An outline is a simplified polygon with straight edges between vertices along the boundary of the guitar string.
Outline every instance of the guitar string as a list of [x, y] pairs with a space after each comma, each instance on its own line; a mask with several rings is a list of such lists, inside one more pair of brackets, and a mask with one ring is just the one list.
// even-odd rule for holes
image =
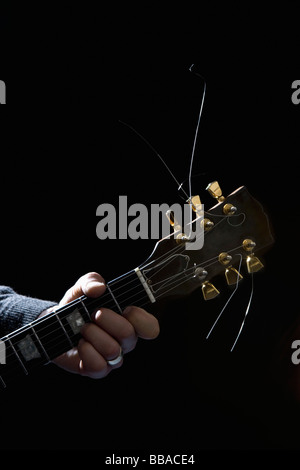
[[[42, 323], [46, 323], [46, 326], [43, 328], [39, 328], [38, 334], [40, 335], [40, 339], [44, 340], [47, 335], [42, 335], [43, 330], [45, 330], [54, 325], [58, 323], [56, 316], [60, 315], [60, 318], [64, 319], [69, 315], [63, 316], [60, 314], [64, 314], [64, 310], [69, 310], [70, 304], [74, 303], [74, 308], [77, 306], [82, 306], [80, 299], [76, 299], [68, 304], [59, 308], [45, 316], [38, 319], [28, 325], [25, 326], [23, 332], [26, 333], [26, 331], [41, 325]], [[14, 339], [19, 333], [19, 329], [14, 333], [12, 333], [3, 338], [4, 341], [8, 341]], [[100, 301], [105, 299], [103, 298], [110, 293], [106, 292], [102, 296], [95, 299], [95, 303], [99, 304]], [[112, 304], [113, 301], [110, 296], [107, 302], [102, 303], [101, 308]], [[142, 289], [143, 294], [143, 298], [148, 298], [147, 294], [146, 294], [144, 289], [141, 284], [138, 289]], [[48, 334], [49, 335], [56, 331], [61, 331], [61, 327], [59, 327]], [[134, 288], [126, 291], [126, 293], [134, 289]], [[131, 299], [137, 295], [130, 296]], [[48, 322], [51, 317], [52, 321]]]
[[[202, 79], [204, 83], [204, 87], [202, 95], [201, 103], [195, 132], [192, 150], [189, 169], [189, 191], [190, 195], [188, 200], [191, 200], [192, 194], [192, 171], [196, 146], [198, 137], [199, 130], [203, 109], [206, 93], [206, 82], [204, 78], [200, 74], [194, 70], [194, 64], [192, 64], [189, 69], [189, 70]], [[173, 173], [159, 153], [150, 143], [150, 142], [135, 129], [130, 125], [123, 121], [119, 120], [119, 122], [126, 126], [134, 132], [159, 158], [175, 181], [178, 186], [178, 190], [181, 189], [184, 193], [186, 197], [189, 197]], [[221, 215], [222, 220], [227, 216]]]
[[194, 66], [194, 64], [192, 64], [189, 69], [191, 72], [195, 73], [195, 75], [199, 76], [204, 82], [204, 87], [201, 102], [198, 118], [195, 132], [190, 162], [189, 173], [189, 189], [190, 201], [192, 197], [192, 172], [194, 160], [195, 150], [197, 142], [199, 130], [203, 109], [206, 93], [206, 82], [204, 78], [198, 73], [193, 70]]
[[[193, 200], [192, 199], [192, 172], [194, 160], [196, 146], [198, 138], [200, 123], [202, 115], [204, 102], [205, 101], [206, 91], [206, 82], [204, 78], [198, 73], [193, 70], [194, 66], [194, 64], [192, 64], [189, 69], [189, 71], [191, 71], [196, 74], [196, 75], [201, 77], [204, 82], [204, 87], [202, 95], [201, 103], [197, 121], [193, 143], [189, 169], [189, 178], [188, 176], [189, 184], [189, 201]], [[190, 231], [188, 235], [188, 237], [190, 237], [192, 228], [190, 225]], [[192, 207], [190, 204], [190, 214], [192, 214]]]
[[[174, 287], [178, 286], [188, 281], [189, 279], [185, 278], [182, 282], [178, 283], [179, 282], [174, 282], [168, 285], [171, 286], [168, 290], [163, 292], [162, 294], [157, 296], [157, 298], [159, 298], [164, 295], [167, 292], [174, 289]], [[246, 311], [245, 317], [237, 337], [233, 346], [232, 349], [233, 350], [244, 325], [246, 317], [248, 313], [251, 301], [250, 299], [248, 307]], [[144, 294], [141, 299], [148, 299], [145, 303], [141, 305], [141, 307], [147, 304], [149, 304], [149, 300], [148, 296]], [[223, 218], [220, 222], [225, 219], [227, 219], [229, 224], [229, 222], [228, 217], [221, 215], [213, 215], [215, 216]], [[65, 343], [65, 339], [61, 342], [55, 342], [56, 346], [60, 344]], [[111, 303], [111, 300], [105, 304], [104, 304], [100, 307], [104, 307], [110, 303]], [[230, 223], [230, 225], [237, 226], [242, 224], [244, 220], [239, 224], [235, 224], [235, 225]], [[174, 248], [174, 251], [178, 251], [181, 249], [179, 248]], [[9, 356], [13, 356], [16, 357], [16, 353], [13, 353]], [[122, 280], [122, 276], [121, 275], [121, 279], [120, 279], [115, 283], [123, 281]], [[133, 280], [125, 284], [127, 285], [135, 281]], [[124, 285], [123, 285], [116, 289], [117, 290], [124, 287]], [[15, 362], [18, 364], [18, 369], [19, 367], [18, 361]], [[135, 289], [138, 288], [136, 287], [129, 290]], [[57, 330], [61, 330], [60, 326]], [[65, 308], [68, 308], [68, 305], [66, 305]], [[190, 269], [195, 269], [195, 265], [194, 267]], [[61, 313], [61, 311], [59, 308], [59, 313]], [[44, 364], [44, 360], [42, 360], [43, 365]], [[191, 276], [190, 280], [193, 277], [195, 276]], [[215, 228], [217, 224], [212, 228]], [[129, 299], [133, 297], [135, 296], [131, 296]], [[99, 298], [96, 302], [98, 303]], [[209, 232], [205, 234], [206, 236]], [[12, 336], [9, 337], [12, 338]], [[130, 275], [129, 273], [128, 276]], [[113, 282], [115, 281], [110, 281]], [[56, 322], [56, 317], [55, 320]]]
[[[173, 281], [173, 285], [176, 285], [177, 287], [182, 284], [196, 276], [192, 275], [189, 278], [184, 275], [187, 273], [184, 273], [180, 274], [182, 278], [179, 283], [177, 279], [174, 283]], [[157, 296], [157, 298], [161, 297], [162, 296], [167, 292], [171, 290], [173, 290], [174, 287], [172, 287], [166, 291], [162, 294]], [[148, 301], [141, 305], [143, 305], [149, 304], [149, 298]], [[65, 340], [60, 342], [57, 344], [61, 344], [66, 341]], [[212, 264], [214, 263], [218, 261], [216, 261], [211, 263], [209, 264]], [[204, 266], [207, 267], [207, 264]], [[145, 296], [141, 297], [144, 298], [145, 298]], [[60, 329], [59, 327], [58, 329]], [[43, 337], [42, 339], [44, 339]]]
[[[59, 308], [55, 312], [48, 314], [53, 316], [53, 320], [52, 324], [57, 323], [56, 315], [63, 313], [64, 310], [69, 309], [69, 305], [68, 304]], [[47, 315], [38, 320], [38, 325], [44, 321], [49, 320], [49, 315], [48, 317]], [[188, 275], [189, 271], [193, 271], [197, 266], [201, 266], [199, 265], [201, 264], [194, 266], [188, 270], [185, 271], [184, 275]], [[169, 284], [170, 287], [167, 292], [173, 289], [176, 287], [176, 279], [175, 282]], [[129, 278], [133, 274], [135, 278], [135, 274], [136, 273], [130, 272], [123, 276]], [[136, 296], [136, 294], [133, 295], [128, 298], [127, 293], [128, 295], [128, 289], [126, 292], [127, 301]], [[101, 307], [104, 307], [111, 303], [111, 299], [107, 302], [102, 304]], [[175, 251], [179, 251], [179, 250], [183, 251], [185, 247], [176, 247]], [[204, 267], [208, 266], [207, 262], [210, 260], [207, 260], [202, 263], [201, 263]], [[148, 296], [144, 293], [144, 289], [143, 292], [143, 296], [140, 300], [144, 299], [142, 298], [148, 299]], [[13, 334], [8, 335], [9, 339], [13, 339], [17, 334], [17, 332], [14, 336]], [[97, 298], [95, 301], [90, 304], [91, 307], [92, 303], [95, 303], [99, 304], [99, 299], [101, 298]], [[32, 323], [29, 327], [37, 325], [37, 323], [33, 322]], [[48, 328], [51, 324], [48, 322], [45, 328]], [[160, 297], [166, 293], [166, 292], [161, 293], [163, 294], [157, 296], [157, 298]], [[122, 279], [122, 276], [118, 279], [120, 283]], [[129, 289], [132, 290], [137, 289], [139, 286], [134, 287], [136, 288]], [[126, 285], [131, 283], [131, 281], [130, 281], [126, 283]], [[77, 305], [79, 305], [81, 301], [78, 301]], [[111, 281], [111, 284], [114, 284], [114, 281]], [[40, 329], [39, 334], [41, 333], [42, 329]], [[215, 225], [217, 226], [221, 221]], [[121, 294], [124, 296], [125, 294], [126, 293]], [[57, 328], [58, 331], [61, 328]], [[209, 232], [205, 234], [208, 235]], [[72, 302], [76, 302], [76, 300]], [[103, 297], [102, 298], [104, 301]]]
[[[65, 335], [64, 337], [63, 335], [63, 339], [57, 342], [57, 338], [54, 338], [46, 344], [44, 341], [45, 341], [46, 336], [52, 335], [56, 331], [62, 331], [60, 326], [59, 328], [53, 329], [51, 333], [47, 335], [41, 336], [39, 331], [39, 337], [42, 342], [44, 342], [43, 345], [48, 352], [52, 346], [51, 343], [54, 343], [56, 348], [59, 348], [59, 346], [64, 344], [65, 345], [67, 340]], [[8, 354], [7, 359], [12, 356], [15, 360], [15, 365], [11, 364], [10, 373], [13, 369], [18, 370], [19, 370], [20, 366], [20, 364], [16, 355], [14, 351], [12, 349], [12, 353]], [[31, 364], [31, 369], [32, 369], [39, 365], [44, 364], [44, 360], [41, 356], [40, 364], [32, 365]], [[183, 283], [186, 282], [187, 279], [185, 279], [181, 282], [176, 284], [179, 285]], [[65, 348], [62, 353], [67, 351], [71, 349], [71, 348], [66, 351]], [[149, 299], [145, 304], [142, 305], [144, 305], [149, 303]], [[57, 357], [61, 354], [59, 354], [55, 357]], [[73, 346], [76, 347], [76, 345]], [[25, 364], [27, 363], [26, 361]]]
[[[51, 317], [50, 318], [47, 315], [41, 318], [38, 323], [32, 322], [32, 324], [29, 324], [27, 328], [29, 331], [32, 327], [34, 328], [38, 325], [38, 334], [41, 341], [45, 341], [47, 337], [51, 335], [57, 331], [61, 331], [61, 327], [59, 326], [47, 334], [43, 334], [43, 330], [47, 330], [50, 326], [59, 325], [56, 316], [57, 314], [61, 319], [65, 319], [68, 316], [69, 312], [68, 310], [67, 315], [60, 315], [65, 312], [58, 309], [54, 312], [50, 312]], [[138, 295], [139, 296], [138, 300], [140, 301], [147, 298], [149, 300], [148, 296], [145, 291], [141, 284], [138, 294], [131, 295], [130, 297], [126, 296], [128, 300], [134, 298]], [[17, 333], [9, 335], [8, 334], [8, 338], [5, 338], [4, 341], [8, 341], [14, 339], [14, 337], [18, 335]], [[111, 298], [109, 302], [105, 302], [101, 304], [101, 308], [102, 308], [113, 302]], [[102, 296], [96, 299], [94, 303], [100, 304], [103, 297]], [[44, 323], [47, 325], [43, 328], [40, 328], [40, 325]], [[79, 299], [77, 305], [80, 305], [80, 301]], [[143, 294], [141, 298], [140, 296], [141, 292]], [[10, 355], [14, 356], [14, 353]], [[73, 307], [75, 308], [76, 303]], [[48, 320], [51, 318], [50, 322]], [[24, 332], [26, 333], [26, 329]]]
[[[186, 282], [190, 279], [194, 277], [193, 275], [188, 278], [187, 279], [186, 275], [188, 271], [193, 271], [195, 267], [188, 269], [183, 275], [184, 279], [180, 282], [178, 284], [178, 281], [171, 283], [171, 287], [168, 290], [157, 296], [157, 298], [159, 298], [164, 295], [167, 292], [174, 289], [174, 286], [178, 286]], [[234, 347], [236, 343], [244, 325], [246, 317], [248, 313], [252, 297], [252, 294], [251, 297], [245, 316], [245, 318], [241, 326], [239, 333], [233, 346]], [[147, 300], [144, 304], [140, 305], [143, 306], [147, 304], [149, 304], [149, 300], [147, 296], [143, 295], [140, 300], [143, 298], [147, 298]], [[66, 339], [64, 337], [64, 340], [60, 342], [55, 341], [55, 345], [56, 347], [60, 344], [65, 343]], [[207, 262], [210, 260], [206, 260], [206, 264], [203, 266], [205, 267], [209, 266]], [[237, 247], [229, 251], [233, 251], [241, 247]], [[20, 366], [16, 357], [16, 363], [20, 368]], [[14, 352], [9, 356], [16, 356]], [[56, 329], [61, 331], [61, 327]], [[215, 258], [211, 258], [212, 261]], [[43, 359], [41, 363], [44, 363]], [[242, 259], [243, 258], [240, 254], [241, 258]], [[213, 261], [212, 263], [209, 264], [213, 264]]]
[[[178, 283], [177, 279], [176, 281], [168, 285], [171, 286], [168, 290], [157, 296], [157, 298], [159, 298], [164, 295], [167, 292], [174, 289], [174, 287], [178, 286], [182, 284], [193, 277], [195, 276], [191, 276], [190, 278], [185, 277], [182, 281]], [[232, 351], [239, 337], [245, 322], [248, 313], [252, 298], [253, 292], [252, 290], [248, 306], [246, 312], [245, 317], [235, 342], [232, 348]], [[147, 300], [144, 304], [140, 305], [143, 306], [149, 303], [149, 299], [147, 295], [143, 295], [140, 300], [144, 298], [148, 299]], [[196, 269], [194, 268], [201, 265], [199, 264], [190, 269], [183, 273], [184, 276], [186, 276], [187, 272]], [[134, 273], [130, 272], [123, 276], [127, 277], [133, 274]], [[241, 248], [239, 247], [229, 251], [233, 251], [236, 249]], [[94, 300], [98, 302], [99, 302], [99, 298]], [[208, 264], [205, 264], [204, 267], [208, 267]], [[136, 294], [130, 297], [130, 298], [134, 297]], [[57, 328], [57, 330], [61, 330], [61, 328]], [[15, 353], [11, 354], [11, 355], [15, 356]], [[59, 308], [59, 313], [61, 313], [61, 311]], [[208, 259], [204, 262], [207, 263]], [[130, 285], [130, 282], [126, 283]], [[253, 281], [253, 276], [252, 278], [252, 283]], [[75, 303], [76, 301], [78, 299], [75, 299]], [[67, 306], [69, 305], [65, 306], [63, 307], [69, 307]], [[109, 304], [112, 301], [110, 300]], [[223, 310], [221, 313], [223, 313], [224, 309]], [[115, 281], [111, 281], [112, 283]], [[121, 282], [121, 278], [120, 281], [118, 282]], [[104, 304], [107, 305], [108, 303]], [[214, 263], [209, 263], [212, 264]]]
[[[76, 305], [80, 305], [80, 300], [74, 299], [75, 300], [63, 306], [56, 308], [55, 312], [51, 312], [47, 315], [40, 318], [31, 323], [33, 327], [38, 325], [49, 320], [49, 316], [53, 317], [54, 323], [56, 322], [55, 315], [63, 313], [64, 310], [69, 310], [70, 304], [74, 303], [74, 309]], [[114, 288], [114, 292], [134, 282], [136, 282], [137, 278], [136, 273], [132, 271], [123, 276], [126, 278], [133, 276], [133, 279], [125, 284], [122, 283], [123, 277], [121, 276], [115, 280], [109, 282], [108, 284], [115, 286], [117, 282], [121, 283], [120, 287]], [[19, 330], [16, 331], [9, 334], [7, 339], [13, 339], [18, 333], [19, 335]], [[142, 286], [140, 284], [131, 289], [126, 289], [126, 295], [130, 290], [137, 289], [141, 289]], [[110, 304], [113, 301], [109, 295], [109, 299], [105, 304], [105, 302], [101, 305], [104, 307]], [[102, 295], [101, 297], [102, 300], [105, 300], [105, 296], [110, 294], [107, 292]], [[94, 304], [99, 303], [99, 297], [95, 299]], [[176, 251], [182, 248], [180, 247], [176, 247]], [[143, 287], [142, 293], [144, 291], [146, 299], [147, 297]], [[2, 340], [6, 340], [6, 337], [3, 337]]]
[[[64, 310], [68, 309], [70, 305], [66, 304], [66, 305], [59, 308], [54, 312], [53, 312], [48, 315], [53, 315], [53, 323], [57, 323], [56, 315], [63, 313]], [[122, 281], [124, 277], [125, 279], [133, 275], [135, 279], [135, 276], [136, 273], [130, 271], [123, 276], [121, 276], [115, 280], [111, 281], [110, 284], [115, 284]], [[49, 319], [49, 316], [46, 315], [32, 323], [29, 327], [34, 326], [38, 323], [39, 324]], [[208, 232], [203, 234], [206, 236], [223, 221], [229, 217], [227, 216], [222, 216], [222, 219]], [[178, 247], [174, 247], [170, 252], [181, 252], [185, 250], [184, 246], [180, 246]], [[168, 292], [176, 287], [176, 282], [174, 282], [168, 285], [172, 286], [166, 291]], [[140, 300], [144, 298], [148, 300], [143, 305], [147, 304], [149, 299], [147, 295], [143, 292], [143, 296]], [[17, 334], [16, 332], [15, 336], [12, 332], [12, 334], [8, 335], [8, 339], [13, 339]], [[104, 307], [111, 303], [111, 299], [101, 306]], [[99, 297], [95, 301], [90, 304], [95, 303], [99, 304]], [[159, 298], [167, 292], [164, 292], [156, 297]], [[125, 284], [128, 285], [136, 279], [131, 280]], [[166, 257], [170, 255], [163, 254], [160, 258]], [[194, 270], [200, 264], [189, 269]], [[129, 300], [137, 295], [135, 294], [127, 299]], [[113, 290], [118, 290], [123, 287], [121, 286]], [[137, 289], [139, 286], [134, 287], [136, 288], [129, 289], [132, 290]], [[204, 265], [204, 268], [207, 261], [203, 261]], [[46, 328], [51, 324], [47, 323]], [[79, 305], [80, 301], [74, 305]], [[125, 296], [125, 292], [121, 295]], [[184, 282], [188, 279], [184, 279], [183, 283]], [[62, 328], [57, 328], [58, 331]], [[127, 289], [126, 296], [127, 296], [128, 291]], [[72, 302], [76, 302], [76, 298], [75, 300]], [[188, 271], [184, 274], [186, 275]]]
[[[149, 141], [132, 126], [129, 124], [121, 120], [119, 120], [119, 122], [126, 126], [134, 132], [139, 138], [143, 140], [143, 141], [159, 158], [170, 174], [178, 186], [179, 187], [180, 187], [180, 183], [179, 182], [175, 176], [162, 157], [156, 149], [151, 145]], [[181, 189], [187, 198], [189, 197], [188, 195], [182, 187]]]
[[[216, 256], [215, 258], [211, 258], [210, 263], [203, 264], [203, 263], [194, 266], [185, 272], [179, 274], [179, 275], [184, 276], [186, 275], [188, 271], [194, 271], [194, 269], [201, 266], [201, 267], [206, 268], [211, 265], [219, 262]], [[163, 296], [168, 292], [174, 289], [174, 285], [175, 287], [177, 286], [177, 282], [175, 280], [174, 282], [169, 284], [169, 286], [173, 286], [166, 291], [156, 297], [158, 300], [158, 298]], [[189, 278], [185, 278], [183, 282], [184, 282], [196, 277], [193, 273]], [[241, 248], [241, 246], [240, 246], [228, 251], [228, 253], [229, 253], [237, 249]], [[216, 261], [213, 261], [213, 259], [216, 259]], [[241, 257], [243, 256], [241, 255], [240, 255]], [[180, 283], [181, 285], [182, 283], [182, 282]]]
[[[191, 182], [192, 174], [192, 170], [194, 158], [196, 144], [198, 135], [199, 127], [201, 119], [203, 107], [206, 91], [206, 83], [204, 79], [204, 88], [197, 124], [194, 139], [192, 153], [190, 162], [189, 177], [189, 185], [190, 201], [192, 196], [192, 187]], [[148, 141], [131, 126], [127, 124], [122, 121], [119, 121], [123, 124], [126, 125], [138, 135], [156, 154], [160, 159], [167, 169], [179, 187], [178, 189], [182, 189], [186, 196], [188, 196], [170, 169], [159, 154]], [[57, 310], [53, 316], [56, 322], [56, 315], [61, 314], [64, 310], [63, 308]], [[124, 287], [129, 284], [135, 280], [133, 280], [123, 285], [118, 288], [114, 289], [114, 291]], [[201, 75], [195, 72], [194, 73], [203, 79]], [[190, 67], [190, 71], [192, 71], [194, 64]], [[187, 281], [185, 278], [181, 284]], [[136, 287], [129, 289], [133, 291]], [[174, 289], [174, 287], [170, 287], [172, 288], [167, 291]], [[135, 296], [131, 296], [128, 300], [132, 298]], [[70, 307], [65, 306], [66, 309]], [[142, 297], [147, 298], [145, 295]], [[191, 268], [195, 270], [195, 267]], [[11, 334], [9, 337], [12, 338]], [[49, 326], [48, 322], [47, 328]], [[121, 280], [118, 281], [121, 282]], [[223, 218], [224, 220], [224, 215]], [[165, 294], [160, 294], [163, 295]]]
[[235, 347], [237, 342], [239, 338], [245, 323], [247, 315], [248, 315], [249, 311], [252, 301], [254, 289], [254, 277], [252, 272], [251, 275], [251, 290], [249, 299], [247, 307], [245, 313], [244, 318], [240, 327], [240, 329], [234, 342], [232, 347], [230, 351], [232, 352]]
[[[239, 279], [237, 274], [237, 279], [234, 291], [231, 294], [223, 307], [220, 312], [212, 326], [208, 333], [206, 337], [206, 339], [208, 339], [212, 332], [222, 315], [229, 303], [235, 294], [239, 286]], [[238, 271], [240, 272], [241, 265], [242, 261], [242, 255], [238, 254], [236, 254], [236, 256], [240, 256], [240, 260], [239, 267]]]
[[[156, 298], [158, 299], [163, 296], [168, 292], [172, 290], [176, 287], [186, 282], [196, 276], [192, 273], [188, 278], [187, 274], [194, 271], [194, 270], [197, 265], [179, 274], [180, 277], [181, 275], [181, 279], [174, 279], [174, 281], [169, 284], [169, 289], [161, 294], [158, 294]], [[55, 323], [58, 324], [55, 314], [54, 313], [53, 317], [53, 322], [49, 324], [49, 322], [45, 328], [38, 330], [39, 337], [41, 341], [45, 341], [46, 337], [51, 335], [57, 331], [62, 331], [61, 327], [56, 328], [49, 333], [45, 335], [41, 335], [42, 330], [48, 328]], [[205, 261], [205, 263], [202, 263], [203, 267], [207, 267], [212, 264], [217, 263], [217, 256]], [[135, 300], [140, 303], [143, 299], [147, 298], [148, 300], [143, 305], [149, 304], [149, 300], [148, 296], [143, 293], [142, 297]], [[50, 348], [50, 343], [54, 341], [56, 346], [66, 341], [65, 335], [62, 342], [57, 342], [55, 338], [48, 343], [46, 347]], [[240, 248], [242, 246], [239, 246], [229, 251], [230, 252]], [[99, 304], [100, 297], [94, 300]], [[15, 353], [11, 353], [8, 357], [11, 356], [15, 356]], [[128, 298], [130, 299], [133, 298], [137, 295], [136, 294]], [[45, 319], [46, 316], [41, 318], [41, 320]], [[61, 312], [55, 311], [56, 314]], [[67, 318], [62, 316], [61, 319]], [[29, 329], [31, 328], [30, 324], [28, 328]], [[102, 308], [105, 305], [101, 305]], [[216, 259], [216, 261], [212, 260]]]

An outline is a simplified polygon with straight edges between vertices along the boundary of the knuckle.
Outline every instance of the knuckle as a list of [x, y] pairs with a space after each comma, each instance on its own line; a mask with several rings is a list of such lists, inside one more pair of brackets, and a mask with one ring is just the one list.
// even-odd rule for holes
[[99, 273], [92, 271], [88, 273], [81, 278], [82, 280], [84, 277], [84, 280], [91, 281], [93, 280], [103, 282], [103, 283], [105, 282], [103, 278]]

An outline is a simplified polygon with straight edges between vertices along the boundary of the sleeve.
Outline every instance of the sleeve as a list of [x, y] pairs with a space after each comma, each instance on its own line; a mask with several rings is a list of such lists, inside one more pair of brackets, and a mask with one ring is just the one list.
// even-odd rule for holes
[[3, 336], [15, 330], [20, 328], [33, 321], [38, 317], [41, 312], [57, 304], [56, 302], [55, 302], [33, 298], [17, 294], [12, 288], [5, 286], [0, 286], [0, 336]]

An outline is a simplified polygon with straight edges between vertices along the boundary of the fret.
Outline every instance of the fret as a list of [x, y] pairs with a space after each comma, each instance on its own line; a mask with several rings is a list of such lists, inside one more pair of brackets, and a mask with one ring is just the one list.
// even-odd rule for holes
[[91, 321], [91, 313], [98, 308], [111, 308], [121, 314], [127, 305], [139, 304], [140, 300], [148, 297], [152, 301], [142, 282], [137, 270], [133, 270], [111, 281], [106, 285], [107, 290], [100, 298], [92, 298], [84, 295], [50, 313], [11, 333], [2, 339], [5, 344], [6, 362], [0, 365], [0, 387], [4, 388], [20, 374], [27, 374], [34, 368], [50, 362], [57, 357], [76, 346], [81, 336], [81, 329], [84, 324]]
[[6, 389], [6, 384], [1, 375], [0, 376], [0, 382], [4, 389], [5, 387]]
[[111, 295], [108, 289], [101, 297], [97, 298], [91, 298], [85, 297], [84, 302], [86, 308], [89, 312], [89, 321], [92, 320], [90, 316], [92, 312], [98, 309], [103, 307], [108, 308], [114, 310], [116, 309], [116, 304]]
[[38, 343], [35, 338], [31, 333], [30, 328], [26, 329], [22, 329], [19, 333], [12, 333], [4, 338], [4, 340], [6, 347], [6, 362], [0, 368], [0, 387], [11, 383], [19, 376], [27, 376], [32, 369], [45, 363], [44, 359], [42, 357]]
[[122, 314], [122, 312], [123, 312], [112, 291], [109, 285], [107, 284], [106, 286], [114, 302], [117, 307], [117, 310], [118, 308], [120, 314]]
[[50, 314], [49, 318], [34, 324], [34, 329], [47, 354], [48, 361], [54, 359], [60, 355], [74, 347], [75, 343], [72, 342], [71, 337], [71, 333], [68, 333], [67, 326], [63, 324], [63, 320], [58, 316], [62, 314], [57, 309], [57, 311]]
[[85, 311], [87, 315], [89, 320], [91, 321], [91, 318], [90, 313], [87, 308], [84, 302], [82, 296], [79, 300]]
[[74, 345], [70, 338], [70, 337], [67, 332], [62, 322], [57, 313], [58, 312], [55, 312], [55, 316], [57, 319], [63, 331], [64, 332], [67, 339], [68, 340], [71, 347], [72, 349], [74, 346]]
[[11, 340], [10, 339], [9, 337], [8, 340], [8, 341], [18, 360], [23, 369], [25, 374], [28, 375], [28, 371], [25, 366], [19, 355], [14, 346]]
[[[142, 285], [141, 280], [137, 273], [138, 268], [129, 272], [125, 275], [117, 278], [109, 282], [106, 286], [109, 293], [112, 299], [114, 304], [113, 308], [117, 307], [117, 309], [121, 314], [128, 305], [138, 305], [142, 302], [140, 301], [145, 299], [145, 286]], [[151, 302], [156, 301], [149, 294], [147, 291], [147, 297], [150, 298]], [[147, 284], [148, 290], [150, 289]], [[104, 301], [104, 296], [102, 296], [102, 297]]]
[[5, 342], [6, 350], [6, 360], [5, 364], [1, 364], [0, 367], [1, 384], [4, 389], [5, 387], [13, 380], [15, 376], [19, 376], [21, 373], [24, 377], [24, 370], [19, 361], [17, 355], [16, 355], [12, 346], [7, 337], [1, 339]]
[[30, 326], [31, 329], [35, 337], [38, 342], [39, 345], [43, 352], [45, 357], [46, 357], [47, 361], [47, 363], [51, 362], [50, 358], [49, 357], [47, 352], [42, 343], [33, 326]]
[[6, 346], [4, 342], [0, 340], [0, 364], [5, 364], [6, 362]]
[[31, 333], [27, 333], [25, 336], [21, 335], [23, 339], [19, 339], [17, 343], [18, 348], [26, 362], [32, 361], [34, 359], [40, 359], [41, 355], [33, 339], [30, 334]]

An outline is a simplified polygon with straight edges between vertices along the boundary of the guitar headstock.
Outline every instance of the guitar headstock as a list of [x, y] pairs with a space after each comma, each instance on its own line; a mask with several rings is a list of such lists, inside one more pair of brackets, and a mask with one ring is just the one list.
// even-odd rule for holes
[[[199, 197], [193, 198], [198, 204], [193, 208], [198, 215], [191, 225], [202, 224], [204, 242], [202, 247], [197, 249], [187, 249], [186, 243], [188, 240], [181, 234], [180, 227], [175, 227], [174, 233], [158, 242], [151, 256], [140, 269], [155, 299], [159, 299], [168, 296], [186, 296], [201, 286], [204, 299], [209, 300], [217, 296], [220, 292], [211, 282], [218, 276], [224, 276], [225, 285], [234, 285], [244, 277], [263, 268], [263, 264], [258, 256], [267, 250], [274, 241], [269, 224], [268, 218], [259, 202], [251, 196], [245, 186], [240, 187], [225, 198], [217, 182], [213, 182], [207, 188], [210, 194], [216, 199], [217, 204], [201, 214], [201, 203]], [[170, 223], [175, 224], [169, 214]], [[238, 271], [239, 266], [243, 266], [243, 270]]]

